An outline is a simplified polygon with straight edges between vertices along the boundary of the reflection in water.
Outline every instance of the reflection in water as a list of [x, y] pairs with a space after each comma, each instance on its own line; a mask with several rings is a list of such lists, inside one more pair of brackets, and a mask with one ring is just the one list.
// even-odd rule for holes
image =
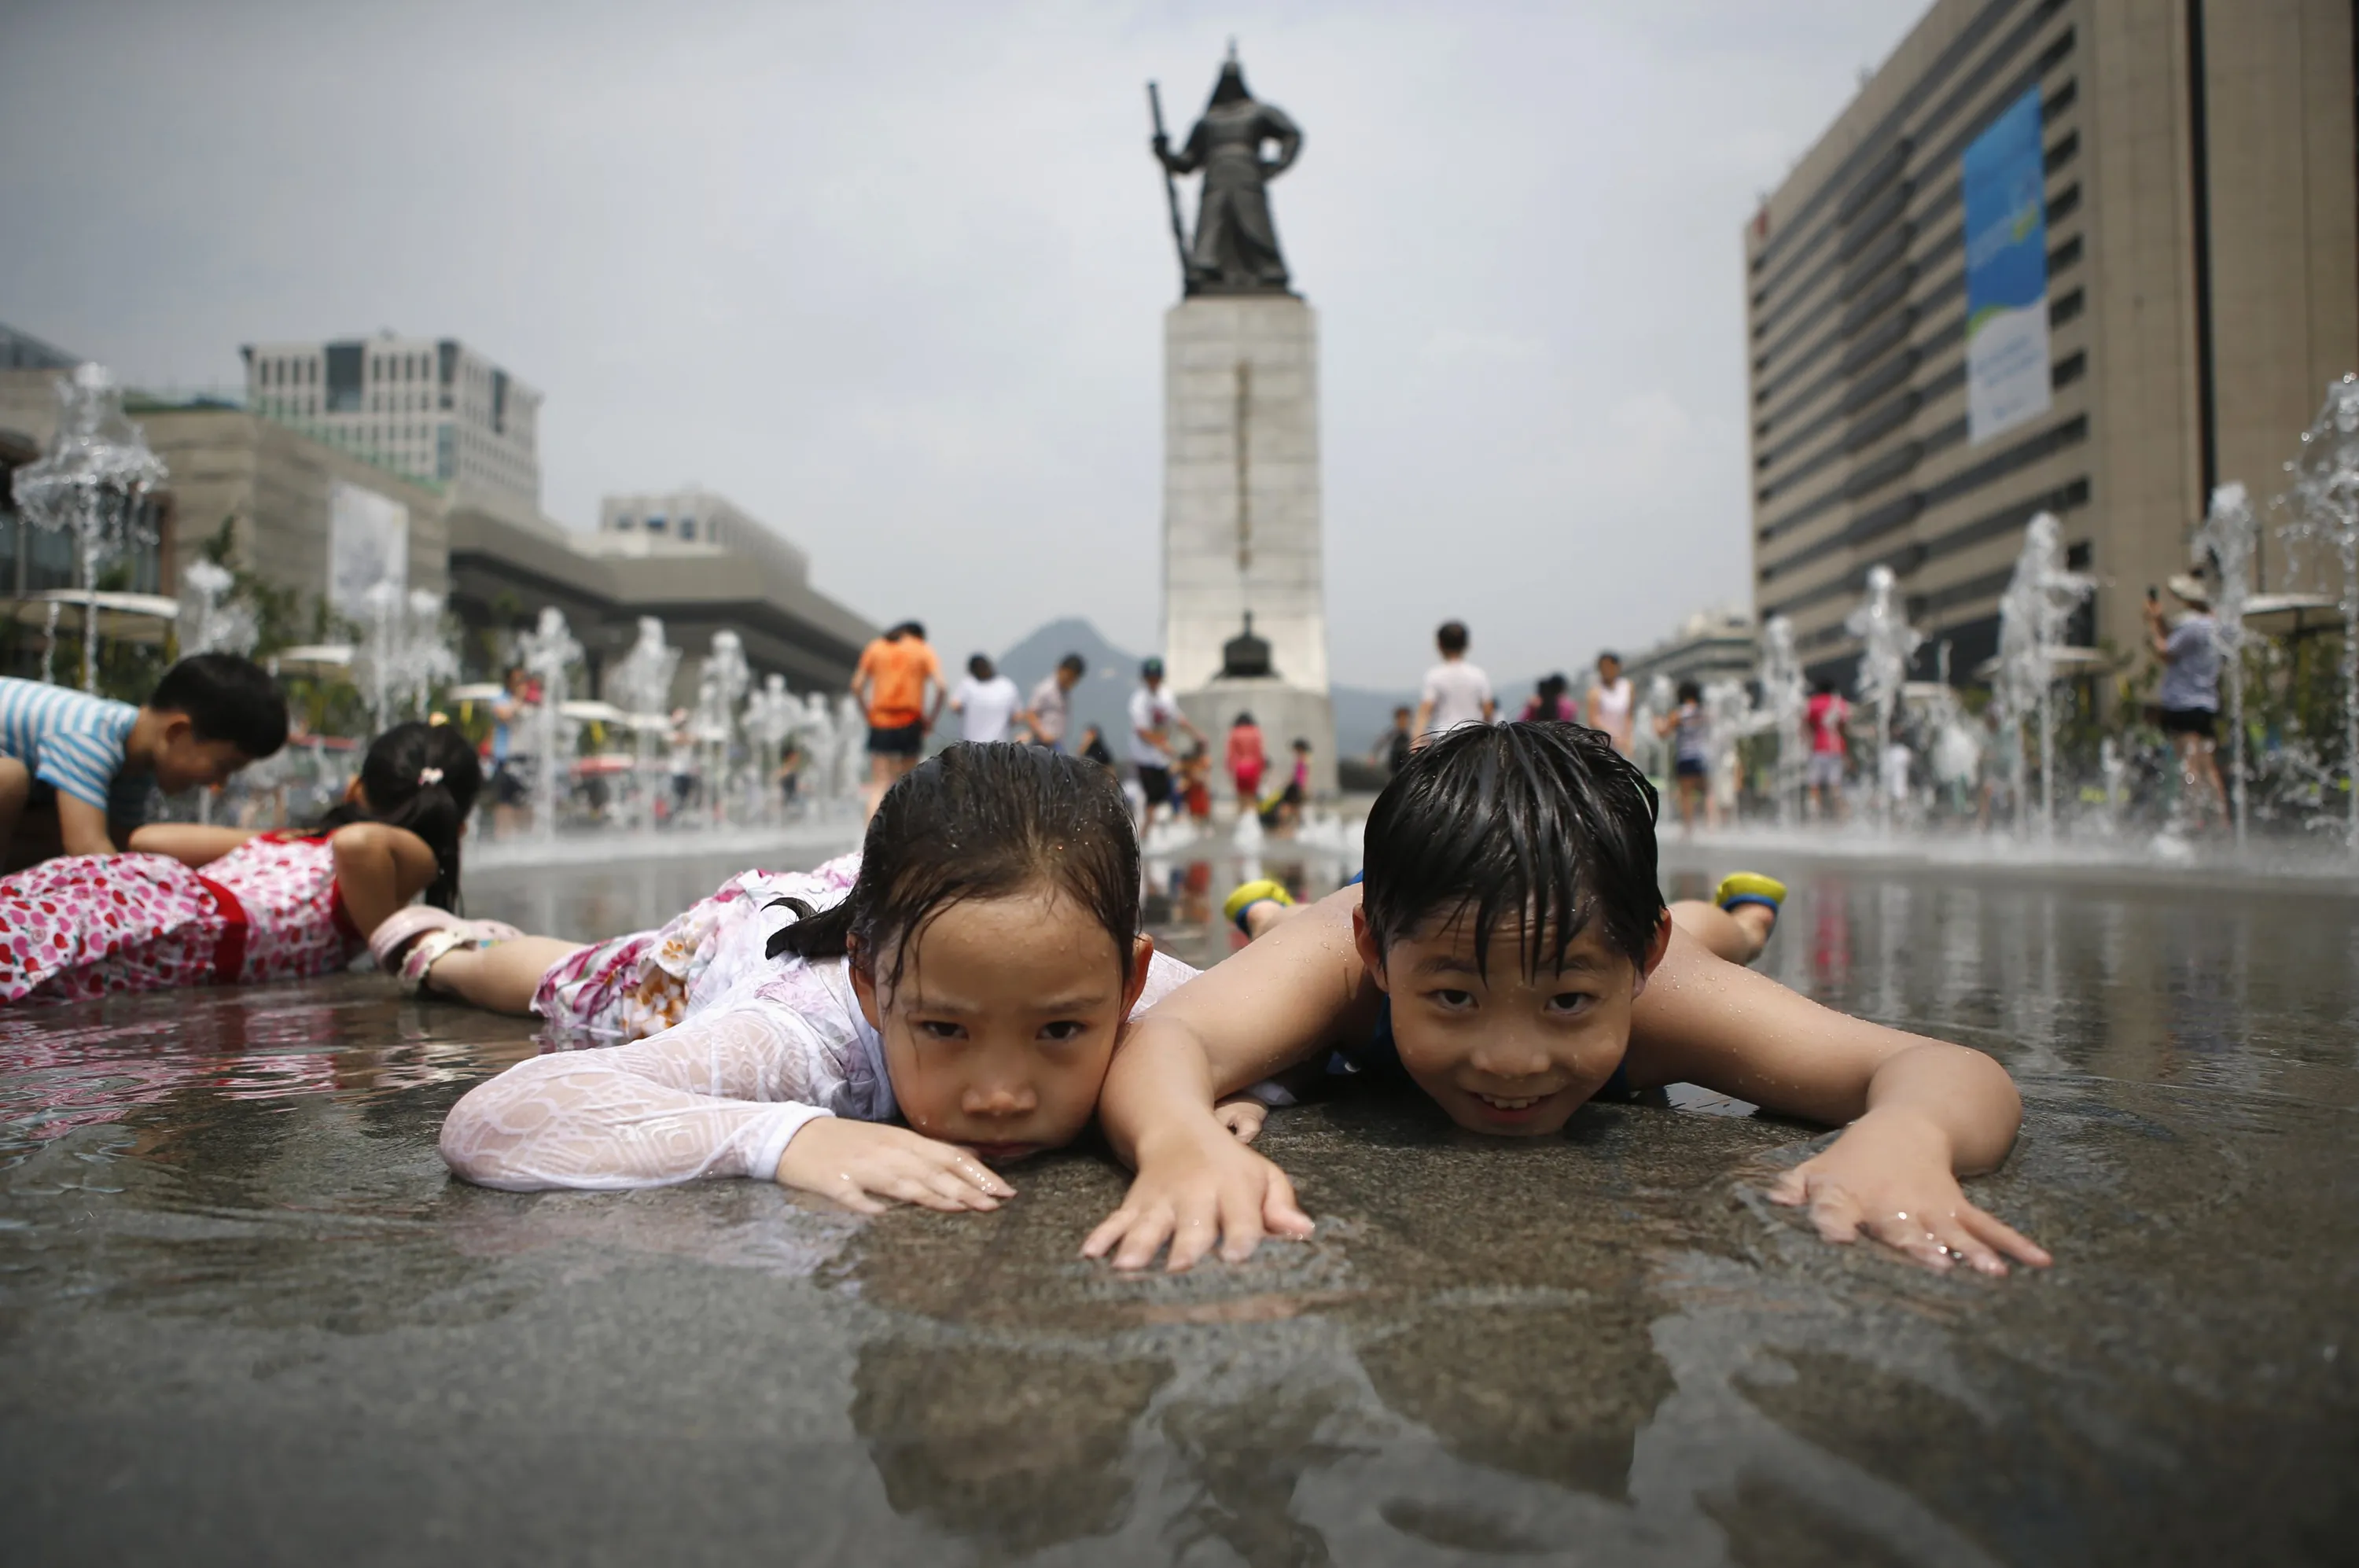
[[[422, 1473], [484, 1493], [477, 1523], [596, 1517], [600, 1540], [511, 1539], [492, 1556], [663, 1561], [677, 1543], [606, 1497], [631, 1476], [531, 1443], [555, 1432], [631, 1454], [651, 1486], [747, 1509], [805, 1481], [794, 1507], [868, 1561], [1243, 1562], [1256, 1568], [1525, 1558], [1676, 1563], [2326, 1560], [2354, 1537], [2348, 1456], [2359, 1447], [2359, 1346], [2349, 1343], [2359, 1203], [2350, 1181], [2359, 924], [2348, 901], [1937, 878], [1855, 868], [1799, 876], [1767, 969], [1824, 1001], [1993, 1051], [2026, 1085], [2027, 1135], [2005, 1171], [1971, 1190], [2059, 1252], [2054, 1272], [1998, 1282], [1929, 1278], [1865, 1248], [1831, 1249], [1752, 1192], [1808, 1135], [1759, 1118], [1593, 1106], [1560, 1139], [1521, 1146], [1462, 1135], [1419, 1098], [1370, 1091], [1274, 1116], [1264, 1139], [1322, 1222], [1316, 1239], [1180, 1278], [1118, 1279], [1073, 1253], [1124, 1186], [1101, 1152], [1084, 1149], [1018, 1167], [1019, 1200], [991, 1215], [853, 1217], [751, 1182], [625, 1194], [505, 1195], [448, 1182], [433, 1149], [441, 1112], [467, 1085], [533, 1048], [527, 1025], [396, 997], [380, 976], [0, 1012], [0, 1436], [11, 1444], [0, 1508], [71, 1518], [114, 1560], [147, 1514], [177, 1527], [171, 1478], [190, 1475], [211, 1518], [274, 1522], [316, 1558], [415, 1527]], [[1240, 867], [1202, 859], [1152, 869], [1157, 939], [1201, 964], [1230, 950], [1216, 904]], [[530, 896], [563, 929], [660, 919], [636, 871], [545, 877]], [[726, 1507], [698, 1519], [716, 1553], [776, 1555], [781, 1530], [733, 1538]], [[283, 1524], [288, 1497], [335, 1497], [315, 1533]], [[1340, 870], [1266, 864], [1313, 898]], [[798, 1459], [729, 1472], [718, 1445]], [[666, 873], [709, 889], [726, 867]]]
[[1129, 1431], [1173, 1371], [1167, 1361], [1040, 1353], [979, 1342], [928, 1346], [884, 1335], [863, 1345], [853, 1380], [851, 1422], [870, 1451], [892, 1508], [1001, 1554], [1026, 1554], [1062, 1542], [1107, 1534], [1120, 1524], [1131, 1497]]

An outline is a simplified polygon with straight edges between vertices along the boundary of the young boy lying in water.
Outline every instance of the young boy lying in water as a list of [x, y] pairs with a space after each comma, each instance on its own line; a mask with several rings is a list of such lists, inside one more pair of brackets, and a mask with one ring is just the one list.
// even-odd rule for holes
[[1846, 1127], [1832, 1147], [1783, 1175], [1769, 1196], [1807, 1209], [1822, 1237], [1843, 1242], [1864, 1233], [1937, 1269], [1961, 1259], [1987, 1274], [2006, 1273], [2005, 1257], [2044, 1267], [2049, 1254], [1964, 1198], [1956, 1177], [1990, 1171], [2006, 1157], [2020, 1123], [2020, 1101], [2006, 1071], [1984, 1053], [1837, 1014], [1711, 951], [1757, 947], [1730, 914], [1701, 904], [1667, 910], [1657, 885], [1656, 791], [1599, 734], [1567, 724], [1466, 726], [1419, 752], [1380, 797], [1367, 822], [1364, 881], [1291, 915], [1136, 1019], [1104, 1083], [1099, 1113], [1111, 1142], [1137, 1172], [1125, 1203], [1087, 1239], [1083, 1253], [1139, 1269], [1168, 1242], [1169, 1269], [1183, 1270], [1217, 1245], [1231, 1261], [1249, 1257], [1266, 1233], [1301, 1236], [1311, 1227], [1279, 1168], [1244, 1146], [1213, 1113], [1220, 1098], [1332, 1053], [1357, 1067], [1392, 1059], [1462, 1127], [1503, 1137], [1555, 1135], [1584, 1103], [1686, 1082], [1744, 1099], [1774, 1113]]

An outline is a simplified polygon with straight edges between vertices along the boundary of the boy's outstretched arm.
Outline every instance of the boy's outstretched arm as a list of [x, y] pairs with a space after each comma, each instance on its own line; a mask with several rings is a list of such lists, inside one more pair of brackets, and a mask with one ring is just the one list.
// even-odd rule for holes
[[1297, 913], [1252, 944], [1180, 987], [1136, 1021], [1115, 1055], [1100, 1098], [1100, 1120], [1114, 1149], [1137, 1173], [1122, 1206], [1089, 1236], [1084, 1256], [1110, 1256], [1116, 1268], [1144, 1269], [1168, 1239], [1169, 1270], [1183, 1270], [1218, 1244], [1231, 1261], [1249, 1257], [1266, 1233], [1305, 1236], [1312, 1226], [1279, 1168], [1242, 1145], [1214, 1114], [1215, 1101], [1295, 1064], [1373, 1023], [1374, 996], [1352, 941], [1351, 917], [1359, 891], [1353, 887]]
[[1634, 1007], [1628, 1075], [1638, 1087], [1689, 1081], [1776, 1112], [1846, 1127], [1832, 1147], [1785, 1174], [1770, 1194], [1776, 1202], [1807, 1206], [1821, 1236], [1849, 1242], [1863, 1231], [1938, 1269], [1962, 1258], [1984, 1273], [2004, 1274], [2006, 1256], [2039, 1268], [2050, 1262], [2049, 1253], [1965, 1199], [1956, 1177], [1992, 1170], [2005, 1159], [2021, 1121], [2021, 1100], [2005, 1069], [1984, 1053], [1845, 1016], [1709, 952], [1676, 929], [1668, 953]]

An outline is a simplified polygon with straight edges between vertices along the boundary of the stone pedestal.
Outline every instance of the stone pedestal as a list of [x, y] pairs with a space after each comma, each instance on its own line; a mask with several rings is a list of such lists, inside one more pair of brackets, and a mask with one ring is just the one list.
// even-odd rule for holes
[[1278, 788], [1292, 773], [1291, 742], [1299, 736], [1312, 742], [1312, 780], [1314, 796], [1332, 796], [1338, 788], [1332, 704], [1326, 693], [1308, 691], [1275, 677], [1259, 678], [1218, 678], [1195, 691], [1179, 695], [1181, 711], [1206, 735], [1213, 762], [1213, 790], [1215, 800], [1232, 797], [1225, 771], [1226, 733], [1240, 712], [1250, 713], [1262, 731], [1268, 768], [1263, 792]]
[[[1166, 315], [1165, 657], [1169, 679], [1185, 712], [1212, 736], [1223, 735], [1239, 707], [1252, 710], [1262, 724], [1275, 767], [1292, 765], [1283, 750], [1297, 734], [1313, 741], [1316, 789], [1332, 795], [1336, 779], [1324, 615], [1315, 314], [1304, 300], [1286, 295], [1192, 297]], [[1241, 682], [1223, 680], [1223, 645], [1239, 635], [1250, 611], [1254, 631], [1269, 644], [1272, 675]]]

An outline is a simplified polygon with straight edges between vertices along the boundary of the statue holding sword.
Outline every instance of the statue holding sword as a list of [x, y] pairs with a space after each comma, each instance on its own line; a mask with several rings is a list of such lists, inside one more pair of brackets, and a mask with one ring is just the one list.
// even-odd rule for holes
[[[1148, 84], [1155, 125], [1152, 150], [1165, 169], [1175, 242], [1179, 245], [1186, 293], [1286, 293], [1289, 280], [1268, 204], [1266, 185], [1295, 163], [1303, 137], [1294, 122], [1281, 111], [1250, 96], [1233, 44], [1209, 103], [1181, 148], [1174, 151], [1164, 130], [1157, 88]], [[1170, 177], [1201, 171], [1202, 178], [1193, 243], [1182, 236], [1177, 193]], [[1277, 147], [1274, 158], [1264, 155], [1270, 143]]]

